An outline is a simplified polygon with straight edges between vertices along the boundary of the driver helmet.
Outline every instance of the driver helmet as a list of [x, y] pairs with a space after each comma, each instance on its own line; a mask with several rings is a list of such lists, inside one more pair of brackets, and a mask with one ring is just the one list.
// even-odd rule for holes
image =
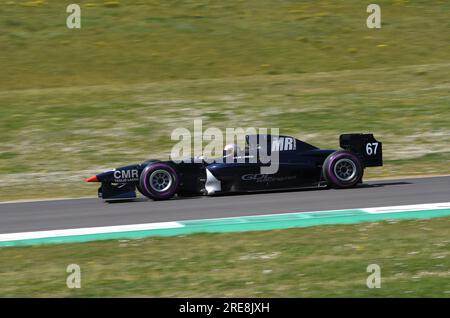
[[239, 155], [241, 151], [238, 145], [236, 144], [227, 144], [224, 148], [223, 152], [224, 156], [237, 156]]

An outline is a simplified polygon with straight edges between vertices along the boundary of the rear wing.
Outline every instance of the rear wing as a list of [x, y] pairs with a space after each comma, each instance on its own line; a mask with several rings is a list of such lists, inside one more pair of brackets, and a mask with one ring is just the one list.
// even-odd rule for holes
[[340, 147], [346, 150], [349, 150], [355, 153], [359, 156], [363, 163], [364, 167], [383, 166], [382, 147], [382, 143], [378, 141], [374, 138], [373, 134], [341, 134], [340, 137]]

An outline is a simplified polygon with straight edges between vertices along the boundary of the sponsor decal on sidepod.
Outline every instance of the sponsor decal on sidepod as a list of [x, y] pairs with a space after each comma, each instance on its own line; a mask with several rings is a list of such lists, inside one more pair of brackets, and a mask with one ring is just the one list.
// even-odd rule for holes
[[265, 182], [278, 182], [283, 181], [296, 179], [296, 176], [282, 176], [278, 177], [265, 174], [246, 174], [241, 177], [242, 180], [246, 181]]

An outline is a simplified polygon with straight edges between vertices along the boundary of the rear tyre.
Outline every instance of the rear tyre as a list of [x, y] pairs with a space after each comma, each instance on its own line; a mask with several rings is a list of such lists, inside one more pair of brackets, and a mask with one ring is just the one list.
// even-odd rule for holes
[[350, 188], [361, 182], [363, 174], [363, 167], [360, 159], [353, 152], [347, 151], [336, 151], [328, 156], [324, 162], [323, 167], [323, 175], [328, 185], [334, 188]]
[[172, 198], [178, 190], [179, 183], [179, 179], [175, 169], [171, 165], [164, 163], [158, 162], [156, 163], [150, 164], [145, 168], [141, 174], [139, 185], [139, 188], [142, 194], [151, 199], [156, 200], [166, 200]]

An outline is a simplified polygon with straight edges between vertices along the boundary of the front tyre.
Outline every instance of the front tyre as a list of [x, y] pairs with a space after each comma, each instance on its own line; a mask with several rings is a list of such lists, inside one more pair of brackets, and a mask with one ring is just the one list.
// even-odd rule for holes
[[363, 169], [361, 161], [353, 152], [347, 151], [336, 151], [328, 156], [324, 162], [323, 167], [323, 175], [327, 183], [331, 186], [335, 188], [349, 188], [354, 186], [361, 181], [363, 174]]
[[157, 163], [150, 164], [142, 171], [140, 178], [139, 187], [143, 195], [151, 199], [156, 200], [166, 200], [172, 198], [178, 190], [179, 183], [179, 179], [175, 169], [168, 164], [159, 162]]

